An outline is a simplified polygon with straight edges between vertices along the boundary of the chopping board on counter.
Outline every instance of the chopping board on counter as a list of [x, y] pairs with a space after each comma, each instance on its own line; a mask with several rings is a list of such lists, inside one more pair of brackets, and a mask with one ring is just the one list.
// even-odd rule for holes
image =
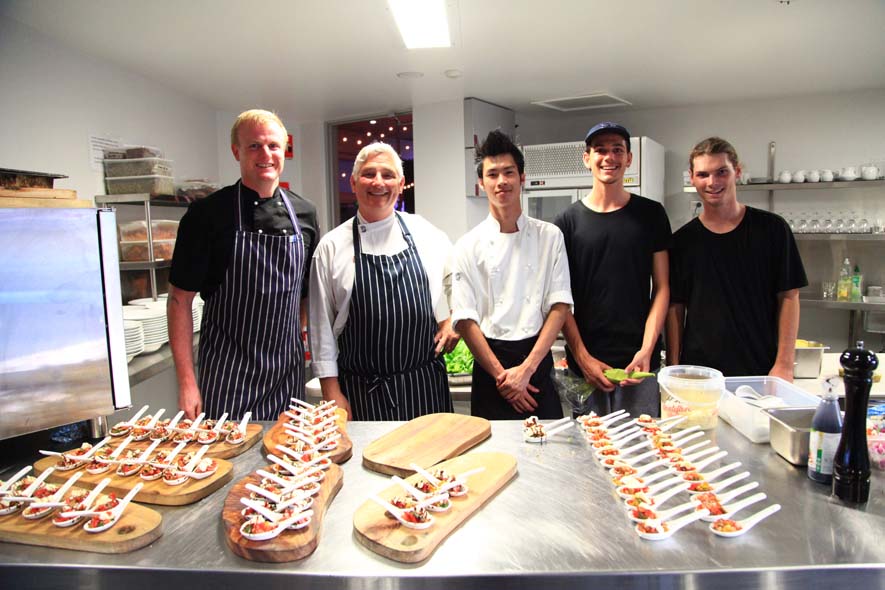
[[[243, 444], [237, 445], [231, 445], [221, 439], [217, 442], [210, 444], [205, 456], [218, 459], [226, 459], [238, 456], [256, 444], [261, 437], [263, 426], [259, 424], [249, 423], [246, 428], [246, 433]], [[128, 448], [142, 450], [148, 447], [153, 441], [149, 440], [129, 442]], [[195, 441], [192, 441], [185, 446], [182, 452], [195, 452], [205, 445]], [[158, 449], [172, 450], [179, 444], [171, 441], [165, 441], [159, 445]], [[117, 437], [112, 444], [116, 445], [126, 438], [125, 436]]]
[[[352, 452], [353, 444], [346, 431], [347, 415], [345, 410], [338, 408], [336, 411], [336, 424], [341, 435], [338, 446], [333, 450], [329, 452], [329, 458], [333, 463], [342, 464], [352, 457]], [[268, 430], [263, 439], [263, 446], [266, 453], [278, 455], [282, 454], [276, 448], [277, 445], [285, 445], [288, 438], [286, 431], [283, 425], [289, 420], [283, 413], [276, 423]]]
[[112, 554], [127, 553], [150, 544], [162, 535], [162, 516], [156, 511], [134, 503], [130, 503], [117, 523], [108, 530], [98, 533], [88, 533], [83, 528], [83, 522], [68, 528], [57, 527], [51, 523], [54, 512], [39, 520], [29, 520], [21, 516], [21, 511], [0, 517], [0, 541], [37, 546]]
[[363, 451], [363, 465], [370, 470], [386, 474], [406, 477], [415, 473], [409, 466], [413, 463], [425, 468], [456, 456], [473, 447], [491, 436], [491, 425], [488, 420], [477, 417], [445, 413], [437, 413], [419, 417], [408, 422], [369, 444]]
[[[450, 498], [452, 508], [444, 513], [432, 512], [435, 521], [428, 529], [418, 530], [405, 527], [386, 513], [385, 509], [371, 500], [367, 501], [357, 509], [353, 519], [355, 536], [358, 542], [377, 554], [392, 560], [404, 563], [417, 563], [427, 559], [450, 534], [484, 505], [517, 474], [516, 457], [503, 453], [481, 453], [477, 452], [460, 456], [435, 466], [434, 470], [441, 468], [455, 475], [480, 467], [485, 467], [484, 471], [470, 476], [467, 483], [468, 489], [466, 496]], [[388, 501], [395, 496], [401, 496], [405, 493], [398, 485], [393, 484], [376, 495]], [[413, 485], [424, 478], [414, 474], [406, 480]]]
[[[54, 470], [47, 480], [55, 482], [63, 482], [79, 470], [83, 472], [79, 482], [93, 487], [106, 477], [111, 477], [111, 483], [105, 488], [105, 492], [114, 492], [121, 498], [139, 482], [144, 484], [134, 499], [139, 502], [158, 505], [179, 506], [193, 503], [209, 495], [224, 485], [232, 479], [232, 464], [228, 461], [217, 458], [218, 470], [212, 475], [204, 479], [189, 478], [185, 483], [175, 486], [167, 485], [161, 479], [147, 482], [137, 475], [129, 476], [118, 476], [112, 469], [102, 474], [93, 475], [80, 468], [68, 471]], [[49, 456], [38, 461], [33, 465], [35, 474], [39, 474], [56, 464], [58, 458]]]
[[226, 542], [231, 551], [240, 557], [254, 561], [277, 563], [300, 560], [312, 554], [318, 545], [324, 517], [326, 510], [343, 485], [343, 471], [338, 465], [332, 464], [325, 472], [325, 477], [321, 483], [319, 492], [314, 496], [313, 515], [310, 524], [302, 529], [285, 531], [273, 539], [262, 541], [255, 541], [244, 538], [240, 532], [240, 527], [246, 521], [241, 512], [244, 506], [239, 499], [249, 496], [251, 492], [245, 487], [247, 483], [258, 485], [262, 479], [256, 474], [252, 474], [234, 484], [225, 500], [222, 515]]

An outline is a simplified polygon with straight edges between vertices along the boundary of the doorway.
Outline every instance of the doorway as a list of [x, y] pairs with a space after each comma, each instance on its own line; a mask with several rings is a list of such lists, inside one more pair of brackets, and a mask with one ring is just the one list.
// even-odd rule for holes
[[331, 162], [335, 179], [332, 195], [333, 227], [355, 216], [357, 208], [356, 198], [350, 187], [350, 179], [355, 159], [360, 150], [366, 145], [378, 141], [387, 143], [395, 149], [402, 159], [405, 179], [405, 188], [396, 205], [396, 210], [414, 213], [414, 173], [412, 113], [408, 112], [352, 121], [336, 123], [330, 126]]

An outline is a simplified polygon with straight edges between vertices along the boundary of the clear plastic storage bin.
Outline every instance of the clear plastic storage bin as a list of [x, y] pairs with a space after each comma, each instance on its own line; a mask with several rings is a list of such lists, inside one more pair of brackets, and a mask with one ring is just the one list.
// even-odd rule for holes
[[[753, 443], [765, 443], [770, 441], [770, 418], [764, 409], [783, 408], [816, 408], [821, 399], [780, 378], [768, 376], [746, 376], [744, 377], [725, 377], [725, 386], [719, 406], [720, 417]], [[755, 400], [739, 397], [735, 393], [742, 386], [749, 387], [762, 398]]]
[[137, 194], [148, 193], [151, 197], [162, 196], [170, 196], [174, 195], [174, 186], [173, 177], [169, 176], [155, 175], [147, 175], [143, 176], [132, 176], [126, 177], [106, 178], [106, 182], [108, 194], [112, 195], [127, 194]]
[[133, 176], [156, 175], [171, 176], [173, 169], [173, 160], [158, 158], [138, 158], [136, 159], [105, 159], [104, 164], [105, 176], [109, 178], [114, 177], [128, 177]]

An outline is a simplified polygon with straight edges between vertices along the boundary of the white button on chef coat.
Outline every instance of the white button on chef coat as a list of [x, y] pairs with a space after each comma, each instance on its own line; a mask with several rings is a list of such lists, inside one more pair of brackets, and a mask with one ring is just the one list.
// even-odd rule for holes
[[556, 303], [573, 304], [567, 256], [561, 231], [555, 225], [521, 214], [517, 221], [518, 232], [507, 234], [501, 233], [499, 224], [491, 215], [457, 241], [453, 254], [452, 315], [453, 323], [468, 319], [476, 321], [485, 336], [503, 340], [521, 340], [537, 335], [552, 305]]

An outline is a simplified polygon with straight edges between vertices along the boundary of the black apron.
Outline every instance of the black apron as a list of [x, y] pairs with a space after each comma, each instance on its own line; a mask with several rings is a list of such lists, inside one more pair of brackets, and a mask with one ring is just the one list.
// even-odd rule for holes
[[347, 322], [338, 339], [339, 356], [338, 361], [340, 385], [350, 404], [354, 420], [405, 421], [425, 414], [454, 411], [443, 358], [435, 353], [434, 337], [439, 328], [433, 312], [428, 278], [410, 233], [399, 215], [395, 214], [408, 248], [392, 256], [370, 255], [362, 253], [357, 219], [353, 220], [354, 281]]
[[[501, 420], [524, 419], [534, 415], [541, 419], [557, 419], [563, 417], [562, 408], [551, 375], [553, 368], [552, 354], [548, 352], [530, 379], [530, 384], [538, 388], [539, 392], [531, 394], [539, 405], [534, 411], [527, 413], [519, 413], [501, 396], [497, 388], [494, 376], [489, 375], [478, 362], [474, 362], [472, 375], [471, 414], [491, 420]], [[537, 340], [536, 336], [525, 340], [511, 341], [487, 339], [490, 348], [505, 369], [514, 367], [522, 363], [528, 356]]]
[[300, 227], [288, 199], [280, 194], [294, 228], [294, 235], [270, 235], [242, 230], [240, 187], [238, 183], [235, 238], [231, 260], [221, 285], [206, 302], [202, 322], [199, 357], [200, 363], [199, 383], [206, 418], [217, 418], [226, 411], [231, 419], [239, 420], [246, 411], [252, 411], [252, 420], [276, 420], [286, 408], [291, 397], [304, 398], [304, 355], [300, 332], [299, 310], [305, 253]]

